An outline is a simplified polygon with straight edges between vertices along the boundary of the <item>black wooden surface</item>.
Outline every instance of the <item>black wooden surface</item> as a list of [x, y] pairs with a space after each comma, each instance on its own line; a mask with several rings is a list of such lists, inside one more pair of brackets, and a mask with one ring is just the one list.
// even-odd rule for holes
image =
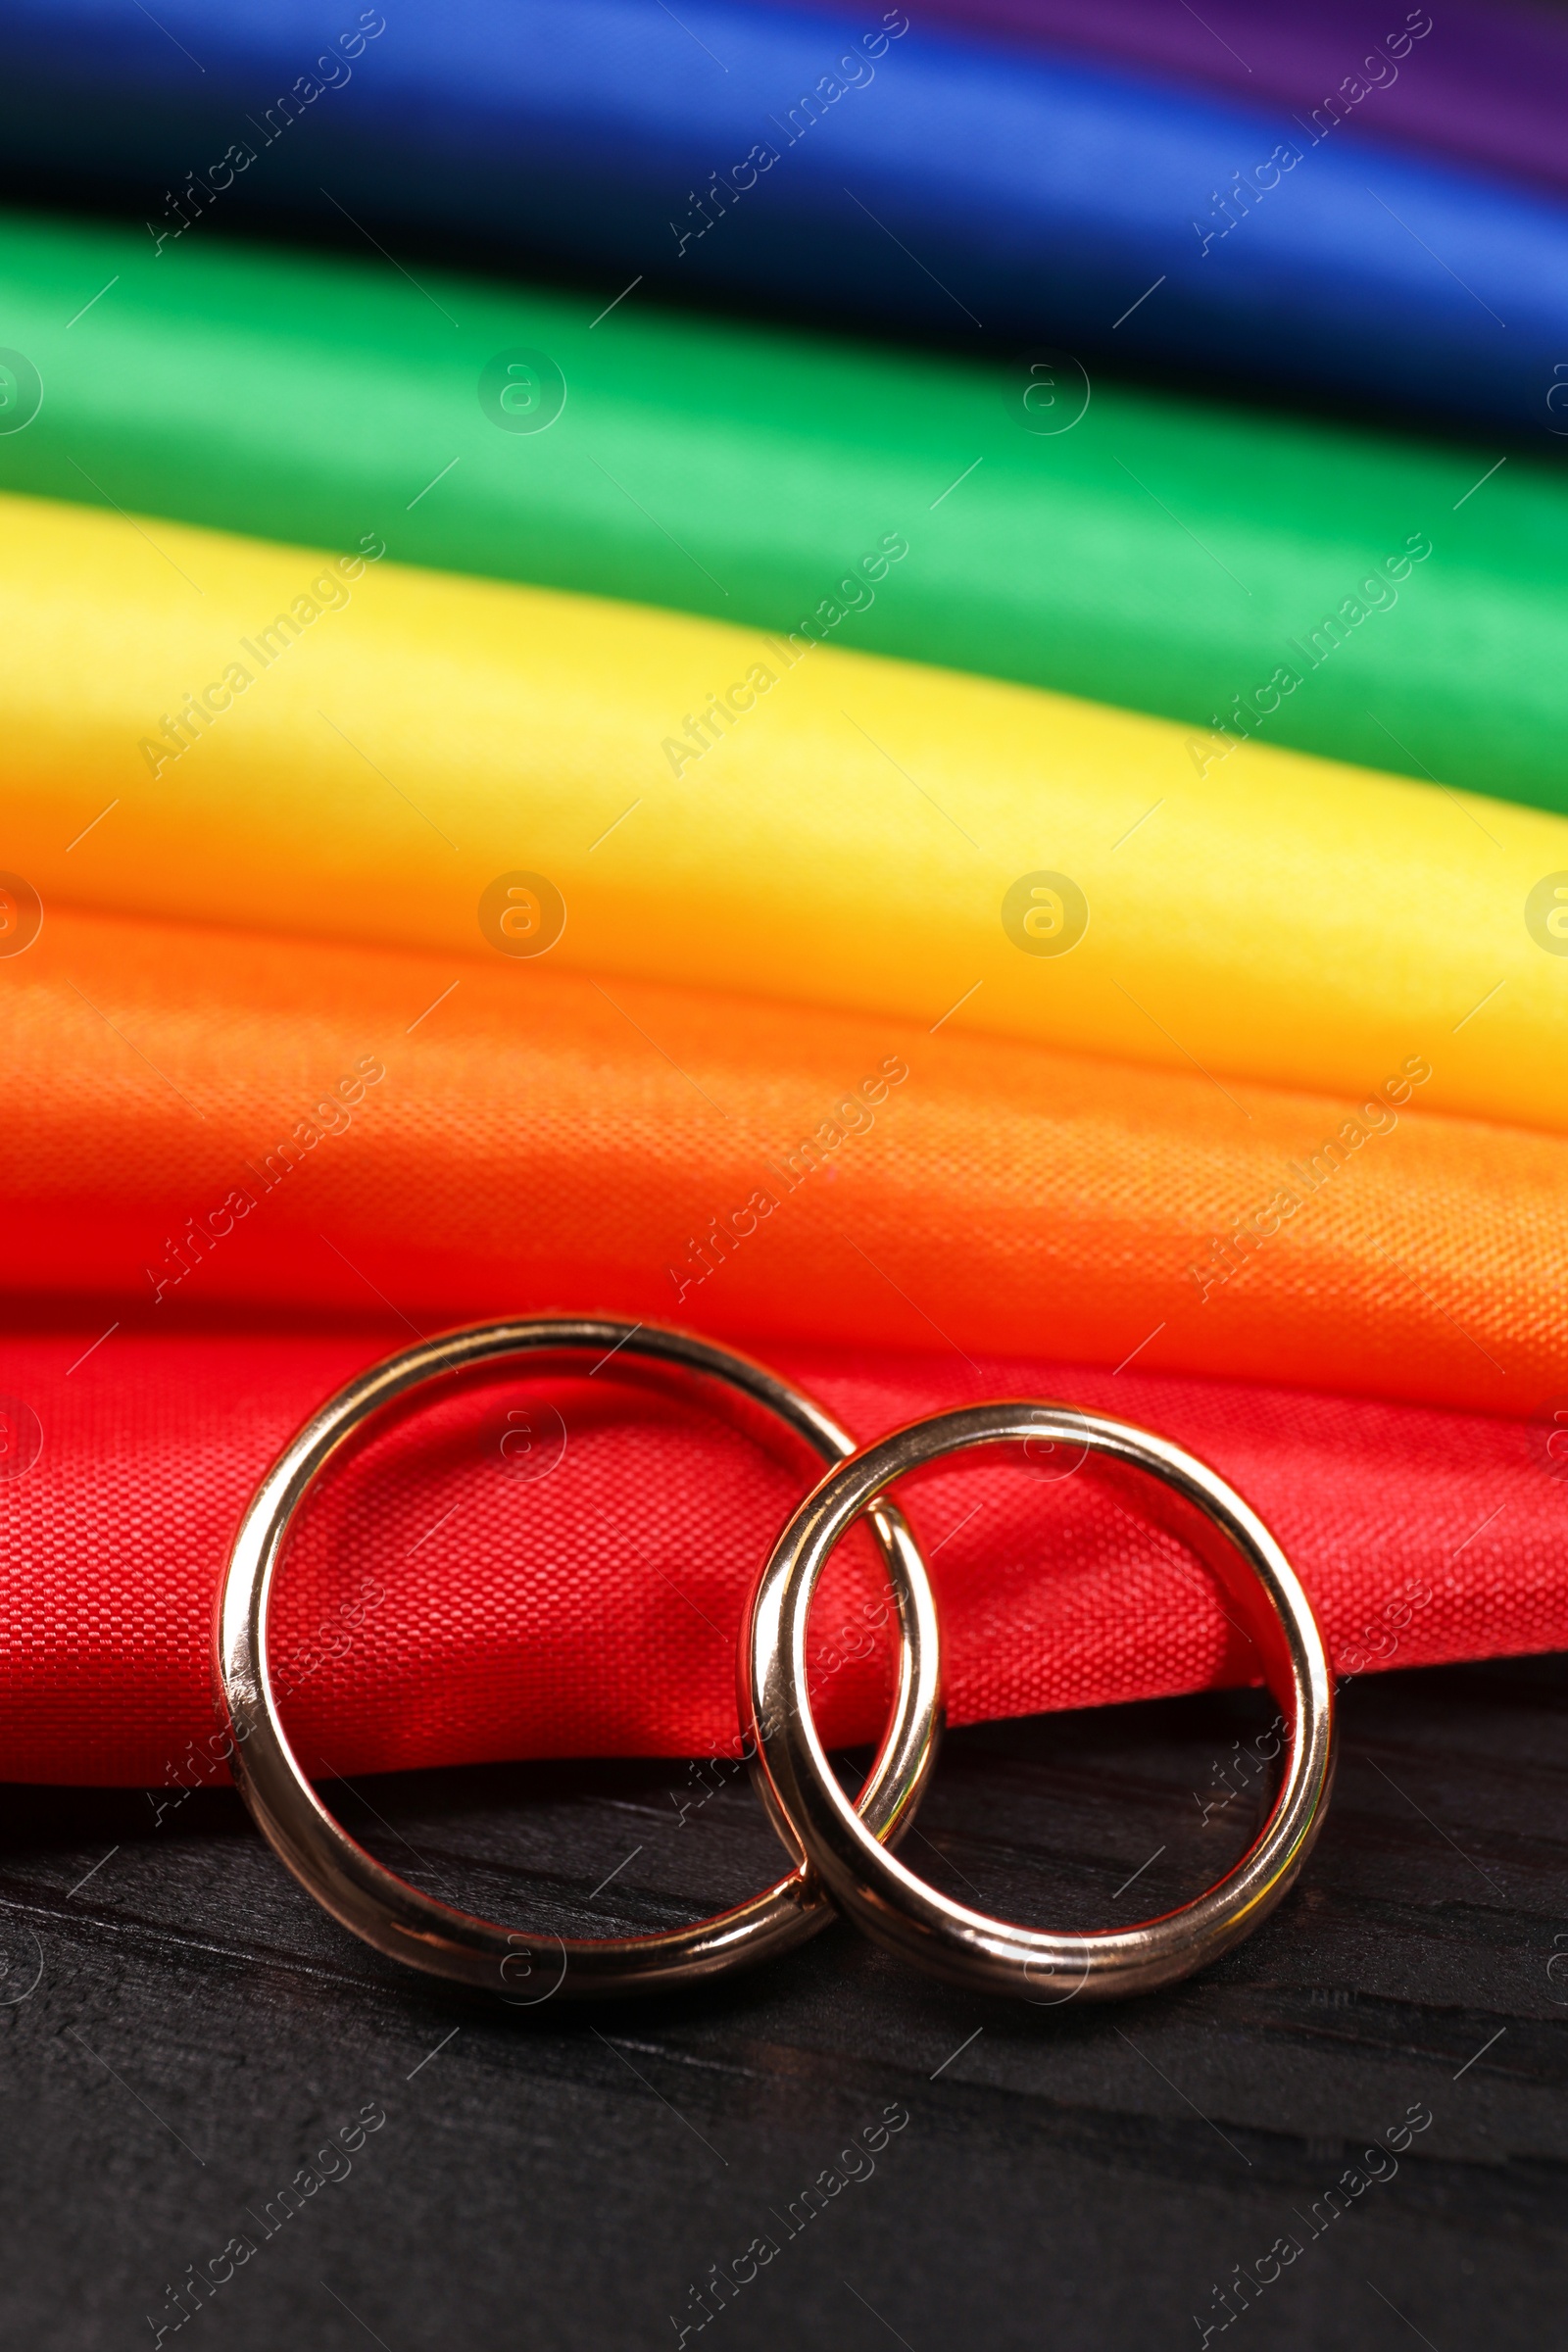
[[[251, 2348], [648, 2348], [708, 2347], [1150, 2348], [1218, 2342], [1251, 2347], [1545, 2347], [1568, 2331], [1568, 1659], [1367, 1678], [1346, 1692], [1340, 1780], [1330, 1822], [1298, 1890], [1257, 1936], [1201, 1980], [1141, 2003], [1031, 2010], [944, 1990], [837, 1927], [784, 1964], [688, 1998], [580, 2012], [481, 2003], [409, 1978], [337, 1930], [284, 1875], [229, 1794], [198, 1794], [157, 1825], [142, 1794], [7, 1789], [0, 1858], [0, 2070], [6, 2130], [0, 2321], [8, 2346], [221, 2345]], [[908, 1856], [952, 1888], [1021, 1916], [1082, 1926], [1144, 1915], [1198, 1887], [1249, 1836], [1256, 1800], [1214, 1806], [1220, 1767], [1268, 1721], [1261, 1702], [1245, 1694], [988, 1727], [951, 1736]], [[698, 1785], [682, 1765], [493, 1767], [337, 1788], [344, 1820], [399, 1869], [451, 1898], [579, 1932], [694, 1916], [772, 1875], [776, 1847], [739, 1779], [678, 1820]], [[276, 2193], [368, 2105], [383, 2123], [284, 2221]], [[778, 2250], [700, 2329], [692, 2289], [762, 2237]], [[1301, 2249], [1224, 2328], [1214, 2290], [1285, 2237]], [[256, 2249], [180, 2327], [170, 2291], [239, 2236]], [[1398, 2157], [1361, 2154], [1412, 2110], [1433, 2120]], [[801, 2225], [800, 2192], [826, 2170], [860, 2174]], [[873, 2157], [841, 2155], [890, 2109], [909, 2120]], [[1364, 2185], [1335, 2220], [1326, 2193], [1351, 2168]]]

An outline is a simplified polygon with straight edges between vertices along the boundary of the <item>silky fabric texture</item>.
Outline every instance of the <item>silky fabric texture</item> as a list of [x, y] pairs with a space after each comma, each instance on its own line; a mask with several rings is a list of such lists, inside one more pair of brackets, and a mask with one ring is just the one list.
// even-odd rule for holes
[[[1195, 757], [1181, 728], [1045, 693], [629, 607], [14, 499], [0, 503], [11, 560], [0, 595], [0, 695], [8, 760], [7, 867], [44, 901], [440, 950], [451, 976], [514, 945], [602, 977], [659, 978], [1045, 1042], [1191, 1072], [1257, 1080], [1363, 1098], [1417, 1054], [1434, 1069], [1423, 1106], [1559, 1130], [1568, 1117], [1568, 968], [1554, 890], [1568, 891], [1568, 821], [1249, 744]], [[531, 941], [503, 934], [536, 881], [545, 893]]]
[[[1372, 0], [1215, 0], [1200, 14], [1156, 0], [937, 0], [921, 10], [921, 21], [1001, 39], [1077, 50], [1285, 108], [1299, 119], [1333, 103], [1350, 140], [1360, 134], [1452, 155], [1500, 174], [1568, 189], [1562, 123], [1568, 104], [1568, 31], [1559, 7], [1507, 5], [1505, 0], [1446, 0], [1436, 21], [1428, 10]], [[810, 0], [832, 19], [842, 15], [842, 0]]]
[[59, 914], [25, 956], [0, 964], [0, 1186], [12, 1291], [93, 1299], [110, 1322], [181, 1330], [243, 1309], [385, 1315], [388, 1338], [503, 1312], [566, 1309], [679, 1322], [718, 1336], [1054, 1357], [1242, 1377], [1531, 1417], [1568, 1388], [1561, 1304], [1568, 1268], [1568, 1148], [1561, 1140], [1432, 1114], [1427, 1084], [1400, 1078], [1373, 1102], [1215, 1087], [1199, 1071], [1155, 1072], [911, 1024], [571, 974], [540, 963], [455, 960]]
[[[1204, 758], [1210, 726], [1559, 810], [1568, 809], [1567, 590], [1568, 478], [1559, 466], [1495, 450], [1405, 440], [1270, 412], [1158, 395], [1012, 353], [992, 361], [897, 351], [655, 307], [644, 290], [601, 319], [580, 292], [481, 282], [421, 265], [416, 286], [368, 252], [363, 261], [271, 252], [194, 234], [156, 253], [142, 229], [9, 216], [0, 242], [0, 311], [47, 390], [27, 428], [0, 435], [0, 487], [314, 545], [354, 548], [368, 529], [397, 561], [620, 597], [1037, 684], [1192, 722]], [[485, 389], [492, 358], [521, 348], [545, 352], [564, 382], [564, 405], [545, 429], [523, 432]], [[1408, 562], [1412, 534], [1433, 546], [1431, 560]]]
[[1337, 120], [1188, 89], [1112, 65], [931, 30], [896, 8], [815, 15], [699, 0], [676, 15], [660, 0], [409, 0], [390, 37], [380, 11], [345, 12], [338, 31], [305, 0], [173, 0], [157, 21], [105, 0], [18, 0], [8, 14], [0, 126], [15, 184], [106, 192], [145, 212], [154, 238], [173, 238], [280, 209], [393, 250], [414, 229], [567, 263], [597, 282], [605, 306], [640, 278], [700, 297], [793, 305], [926, 334], [1033, 338], [1277, 386], [1474, 418], [1544, 438], [1554, 367], [1568, 343], [1568, 209], [1559, 200], [1364, 137], [1348, 143]]
[[[762, 1452], [719, 1419], [617, 1386], [612, 1368], [443, 1399], [335, 1469], [308, 1503], [279, 1575], [273, 1617], [273, 1682], [302, 1763], [316, 1777], [528, 1755], [637, 1753], [736, 1757], [735, 1658], [741, 1612], [762, 1557], [813, 1473]], [[210, 1686], [213, 1607], [221, 1565], [247, 1495], [283, 1441], [348, 1376], [388, 1349], [385, 1336], [260, 1333], [168, 1340], [119, 1332], [93, 1349], [85, 1327], [7, 1339], [0, 1350], [7, 1457], [0, 1774], [11, 1780], [140, 1785], [167, 1790], [154, 1815], [225, 1775]], [[1559, 1646], [1568, 1642], [1568, 1596], [1559, 1569], [1568, 1493], [1539, 1432], [1514, 1423], [1125, 1371], [1115, 1376], [1033, 1360], [768, 1349], [863, 1442], [926, 1410], [1000, 1395], [1054, 1396], [1154, 1428], [1209, 1460], [1266, 1519], [1302, 1578], [1342, 1673]], [[928, 1553], [943, 1618], [949, 1718], [961, 1721], [1160, 1695], [1256, 1679], [1255, 1653], [1150, 1483], [1047, 1451], [1035, 1460], [985, 1453], [906, 1485], [906, 1498]], [[874, 1740], [885, 1717], [889, 1605], [855, 1534], [830, 1568], [813, 1619], [811, 1690], [830, 1741]], [[15, 1476], [21, 1403], [43, 1433], [35, 1460]], [[673, 1774], [671, 1828], [706, 1784]]]

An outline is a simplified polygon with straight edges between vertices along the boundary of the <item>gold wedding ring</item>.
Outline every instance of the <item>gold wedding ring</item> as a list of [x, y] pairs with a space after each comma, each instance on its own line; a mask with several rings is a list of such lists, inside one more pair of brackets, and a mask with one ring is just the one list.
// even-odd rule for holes
[[[820, 1887], [800, 1868], [747, 1902], [689, 1927], [631, 1936], [585, 1939], [491, 1923], [436, 1900], [381, 1865], [341, 1827], [318, 1796], [283, 1731], [270, 1678], [268, 1629], [272, 1582], [288, 1532], [318, 1478], [358, 1434], [413, 1404], [437, 1380], [525, 1360], [544, 1365], [583, 1357], [657, 1368], [661, 1379], [685, 1377], [706, 1398], [734, 1392], [762, 1407], [830, 1464], [853, 1452], [853, 1440], [807, 1396], [744, 1357], [680, 1332], [618, 1321], [538, 1317], [463, 1329], [413, 1348], [358, 1376], [323, 1406], [279, 1454], [246, 1510], [229, 1556], [220, 1594], [216, 1640], [217, 1695], [232, 1729], [232, 1770], [245, 1801], [273, 1849], [306, 1888], [341, 1924], [378, 1950], [426, 1973], [493, 1992], [520, 2007], [553, 1996], [582, 1998], [669, 1989], [777, 1956], [814, 1935], [834, 1914]], [[940, 1725], [939, 1645], [927, 1569], [900, 1512], [887, 1505], [871, 1511], [871, 1526], [892, 1585], [901, 1639], [897, 1690], [889, 1727], [858, 1801], [873, 1841], [906, 1829], [933, 1761]]]
[[[1050, 2005], [1145, 1993], [1202, 1969], [1252, 1932], [1287, 1892], [1320, 1831], [1334, 1774], [1334, 1705], [1329, 1661], [1307, 1597], [1279, 1546], [1253, 1512], [1212, 1470], [1169, 1442], [1122, 1422], [1061, 1406], [1025, 1401], [986, 1403], [918, 1420], [834, 1467], [795, 1513], [761, 1575], [741, 1647], [744, 1705], [757, 1744], [758, 1778], [777, 1825], [856, 1926], [887, 1948], [953, 1984]], [[1284, 1775], [1273, 1808], [1251, 1847], [1225, 1877], [1190, 1903], [1135, 1926], [1084, 1934], [1045, 1933], [986, 1915], [940, 1893], [876, 1841], [842, 1793], [812, 1721], [807, 1679], [807, 1624], [813, 1589], [836, 1544], [901, 1475], [970, 1447], [1034, 1442], [1081, 1447], [1148, 1472], [1186, 1498], [1226, 1541], [1211, 1563], [1251, 1634], [1289, 1731]]]
[[[808, 1396], [747, 1358], [677, 1331], [609, 1320], [538, 1317], [463, 1329], [402, 1352], [348, 1383], [285, 1446], [246, 1510], [225, 1570], [217, 1627], [216, 1685], [232, 1730], [234, 1777], [261, 1829], [285, 1864], [331, 1916], [378, 1950], [416, 1968], [523, 2005], [666, 1989], [777, 1956], [820, 1930], [838, 1907], [878, 1943], [952, 1983], [1050, 2006], [1148, 1992], [1209, 1964], [1256, 1928], [1288, 1891], [1320, 1831], [1333, 1778], [1333, 1681], [1314, 1615], [1295, 1573], [1262, 1522], [1215, 1472], [1172, 1443], [1120, 1421], [1048, 1403], [1003, 1401], [932, 1415], [862, 1450]], [[359, 1434], [414, 1407], [434, 1381], [527, 1362], [541, 1369], [587, 1356], [694, 1386], [706, 1398], [737, 1396], [765, 1410], [831, 1466], [786, 1526], [760, 1576], [741, 1635], [740, 1716], [764, 1802], [797, 1867], [754, 1899], [690, 1927], [629, 1936], [582, 1939], [489, 1922], [436, 1900], [384, 1867], [341, 1828], [313, 1788], [281, 1726], [268, 1669], [268, 1617], [273, 1577], [291, 1526], [318, 1480]], [[1251, 1635], [1288, 1730], [1283, 1780], [1267, 1820], [1242, 1860], [1197, 1899], [1132, 1927], [1082, 1934], [1035, 1930], [973, 1910], [931, 1888], [890, 1850], [910, 1821], [934, 1761], [941, 1721], [941, 1635], [924, 1559], [887, 1490], [907, 1472], [977, 1446], [1096, 1453], [1150, 1474], [1199, 1513], [1199, 1530], [1223, 1538], [1208, 1562]], [[812, 1594], [833, 1548], [866, 1515], [893, 1586], [900, 1644], [893, 1715], [866, 1782], [853, 1803], [836, 1781], [812, 1720], [807, 1681], [807, 1625]]]

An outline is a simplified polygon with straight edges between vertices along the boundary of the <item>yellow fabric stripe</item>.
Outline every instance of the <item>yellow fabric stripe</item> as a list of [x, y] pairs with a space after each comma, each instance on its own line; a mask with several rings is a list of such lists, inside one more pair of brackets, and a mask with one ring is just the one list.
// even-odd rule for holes
[[[1218, 1121], [1241, 1119], [1223, 1082], [1242, 1076], [1356, 1095], [1419, 1054], [1434, 1068], [1425, 1103], [1542, 1127], [1568, 1127], [1568, 956], [1545, 920], [1560, 872], [1568, 908], [1568, 819], [1274, 750], [1239, 747], [1205, 771], [1184, 728], [1037, 691], [814, 645], [793, 652], [753, 632], [637, 607], [371, 563], [354, 575], [313, 552], [14, 497], [1, 500], [0, 681], [6, 817], [0, 863], [50, 899], [223, 923], [438, 947], [462, 959], [495, 953], [477, 913], [486, 886], [517, 869], [547, 876], [568, 910], [555, 956], [599, 975], [637, 974], [912, 1016], [1208, 1073]], [[1038, 872], [1066, 876], [1088, 905], [1088, 931], [1068, 954], [1036, 953], [1078, 903]], [[702, 744], [690, 723], [750, 675], [752, 698]], [[231, 701], [199, 720], [190, 702], [228, 673]], [[1021, 882], [1034, 936], [1003, 921], [1005, 895]], [[160, 730], [183, 712], [188, 748]]]

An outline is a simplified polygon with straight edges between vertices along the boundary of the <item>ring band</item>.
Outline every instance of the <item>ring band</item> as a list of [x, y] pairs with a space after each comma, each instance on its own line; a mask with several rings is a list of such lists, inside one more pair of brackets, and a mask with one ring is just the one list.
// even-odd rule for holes
[[[1046, 2002], [1124, 1997], [1170, 1984], [1208, 1964], [1250, 1933], [1287, 1892], [1321, 1828], [1332, 1780], [1334, 1753], [1333, 1689], [1327, 1656], [1308, 1599], [1282, 1551], [1260, 1520], [1216, 1473], [1169, 1442], [1117, 1420], [1043, 1403], [1009, 1401], [949, 1411], [916, 1421], [831, 1470], [786, 1527], [759, 1582], [743, 1645], [743, 1679], [764, 1798], [841, 1908], [868, 1936], [952, 1984]], [[837, 1785], [812, 1721], [806, 1676], [806, 1625], [814, 1586], [836, 1544], [898, 1477], [965, 1448], [1032, 1439], [1081, 1446], [1151, 1473], [1190, 1502], [1229, 1541], [1211, 1564], [1249, 1618], [1270, 1687], [1290, 1726], [1284, 1776], [1273, 1809], [1251, 1847], [1223, 1879], [1191, 1903], [1136, 1926], [1082, 1935], [1036, 1931], [980, 1913], [938, 1892], [866, 1835]]]
[[[290, 1526], [326, 1465], [367, 1422], [444, 1377], [519, 1358], [578, 1354], [638, 1360], [737, 1391], [783, 1423], [829, 1464], [850, 1455], [855, 1442], [808, 1396], [748, 1359], [680, 1332], [606, 1319], [528, 1318], [470, 1327], [411, 1348], [359, 1376], [323, 1405], [283, 1450], [252, 1497], [232, 1545], [220, 1592], [216, 1637], [216, 1688], [232, 1729], [234, 1778], [263, 1834], [297, 1879], [338, 1922], [385, 1954], [429, 1973], [526, 2004], [537, 1998], [608, 1996], [662, 1989], [774, 1957], [815, 1934], [834, 1914], [820, 1887], [803, 1867], [743, 1904], [689, 1927], [625, 1937], [575, 1939], [510, 1930], [438, 1901], [377, 1863], [331, 1816], [309, 1782], [282, 1729], [269, 1676], [268, 1614], [273, 1578]], [[858, 1801], [873, 1840], [905, 1829], [934, 1759], [940, 1725], [939, 1646], [928, 1571], [900, 1511], [887, 1505], [872, 1515], [872, 1528], [893, 1587], [901, 1640], [897, 1690], [889, 1727]], [[548, 1957], [544, 1994], [533, 1989], [536, 1959]]]

